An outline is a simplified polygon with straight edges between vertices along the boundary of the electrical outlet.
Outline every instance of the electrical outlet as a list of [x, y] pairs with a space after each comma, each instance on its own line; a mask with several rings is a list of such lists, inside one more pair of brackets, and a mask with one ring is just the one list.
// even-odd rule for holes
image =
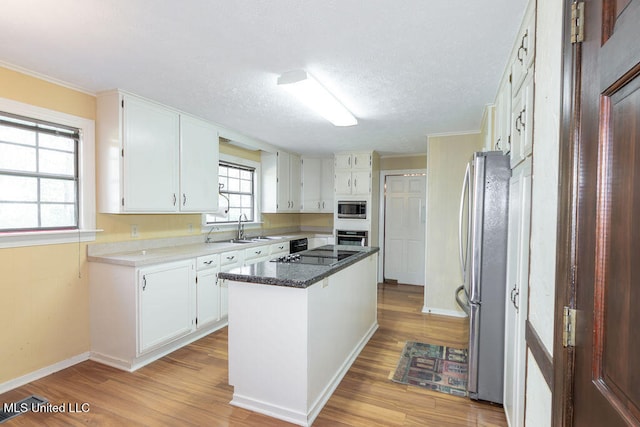
[[192, 223], [188, 223], [188, 231], [189, 233], [193, 233], [193, 225]]
[[138, 225], [136, 224], [132, 224], [131, 227], [131, 237], [135, 237], [134, 238], [139, 236], [138, 229]]

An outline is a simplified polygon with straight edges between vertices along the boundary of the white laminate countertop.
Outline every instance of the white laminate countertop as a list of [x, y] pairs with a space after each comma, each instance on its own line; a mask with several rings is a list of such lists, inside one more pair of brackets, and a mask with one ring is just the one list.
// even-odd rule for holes
[[278, 236], [269, 236], [270, 240], [257, 241], [250, 243], [234, 243], [226, 241], [207, 243], [194, 243], [144, 249], [128, 250], [110, 253], [95, 255], [88, 254], [87, 261], [137, 267], [176, 261], [214, 254], [262, 246], [268, 246], [282, 242], [287, 242], [294, 239], [307, 237], [308, 238], [320, 236], [331, 236], [328, 234], [300, 232], [301, 233], [290, 234]]

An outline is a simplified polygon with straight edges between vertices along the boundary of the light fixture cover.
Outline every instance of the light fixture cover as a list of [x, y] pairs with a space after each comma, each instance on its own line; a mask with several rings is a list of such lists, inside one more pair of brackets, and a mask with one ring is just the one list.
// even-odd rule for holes
[[294, 70], [282, 74], [278, 79], [277, 84], [285, 88], [305, 104], [322, 116], [331, 122], [336, 126], [352, 126], [357, 124], [356, 118], [325, 88], [311, 75], [303, 70]]

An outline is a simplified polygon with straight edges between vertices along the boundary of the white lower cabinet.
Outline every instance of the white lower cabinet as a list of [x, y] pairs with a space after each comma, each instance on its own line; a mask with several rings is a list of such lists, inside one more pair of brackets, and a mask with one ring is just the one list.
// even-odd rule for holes
[[260, 246], [246, 249], [244, 253], [244, 266], [249, 265], [264, 261], [270, 260], [270, 248], [267, 246]]
[[279, 243], [271, 244], [269, 248], [270, 259], [276, 258], [276, 257], [289, 254], [290, 248], [290, 244], [287, 240], [287, 242], [283, 242]]
[[196, 295], [196, 328], [200, 329], [217, 321], [220, 319], [220, 294], [217, 276], [219, 269], [219, 254], [198, 257], [196, 261], [197, 276], [196, 281], [197, 292]]
[[139, 297], [139, 316], [138, 355], [189, 333], [194, 329], [195, 325], [193, 313], [194, 291], [194, 268], [193, 261], [184, 261], [139, 269], [138, 293]]
[[90, 303], [91, 359], [123, 370], [134, 371], [147, 364], [226, 325], [226, 319], [221, 319], [219, 313], [221, 306], [217, 299], [217, 266], [196, 272], [197, 258], [139, 267], [97, 262], [89, 262], [90, 286]]
[[510, 181], [507, 268], [507, 286], [505, 290], [507, 294], [505, 316], [504, 383], [504, 394], [503, 405], [509, 425], [513, 427], [524, 425], [524, 418], [526, 366], [526, 342], [525, 338], [526, 322], [528, 311], [528, 285], [529, 245], [531, 197], [531, 159], [530, 157], [514, 169], [512, 177]]

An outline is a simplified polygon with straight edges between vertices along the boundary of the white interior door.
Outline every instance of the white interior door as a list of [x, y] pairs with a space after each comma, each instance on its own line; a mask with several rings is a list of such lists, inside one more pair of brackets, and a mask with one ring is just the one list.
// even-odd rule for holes
[[388, 175], [385, 179], [385, 229], [384, 252], [384, 278], [396, 280], [400, 283], [421, 285], [425, 284], [425, 228], [426, 206], [426, 177], [422, 175]]

